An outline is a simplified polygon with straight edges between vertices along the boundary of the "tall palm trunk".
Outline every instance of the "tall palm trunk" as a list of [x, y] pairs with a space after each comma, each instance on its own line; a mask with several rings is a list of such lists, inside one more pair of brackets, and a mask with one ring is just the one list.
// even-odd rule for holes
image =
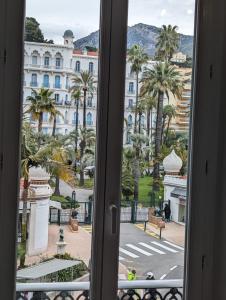
[[54, 116], [53, 125], [52, 136], [55, 137], [56, 131], [56, 115]]
[[83, 90], [84, 94], [83, 109], [83, 128], [86, 128], [86, 98], [87, 90], [85, 87]]
[[43, 114], [44, 113], [40, 112], [38, 122], [38, 133], [41, 133], [42, 129], [43, 119]]
[[162, 124], [161, 139], [161, 146], [163, 144], [164, 140], [164, 132], [166, 120], [166, 116], [164, 116], [163, 119]]
[[168, 119], [168, 120], [166, 132], [165, 136], [164, 143], [166, 143], [168, 138], [169, 128], [171, 120], [170, 116]]
[[75, 134], [75, 152], [77, 152], [78, 146], [78, 111], [79, 101], [77, 98], [76, 103], [76, 119]]
[[81, 162], [82, 162], [83, 154], [84, 156], [85, 144], [85, 139], [83, 139], [80, 143], [80, 175], [79, 186], [84, 186], [84, 169]]
[[138, 96], [139, 80], [139, 72], [136, 72], [136, 96], [135, 111], [135, 118], [134, 133], [138, 132], [137, 131], [137, 118], [138, 110], [137, 112], [138, 102]]
[[140, 175], [139, 162], [139, 154], [137, 149], [136, 148], [136, 153], [135, 158], [133, 164], [133, 169], [134, 185], [134, 200], [137, 201], [139, 200], [139, 179]]
[[140, 135], [141, 131], [141, 121], [142, 113], [139, 112], [138, 126], [138, 132]]
[[21, 268], [25, 266], [26, 251], [27, 245], [27, 207], [28, 189], [29, 184], [28, 179], [28, 177], [25, 177], [24, 179], [23, 188], [23, 192], [22, 196], [23, 204], [22, 217], [22, 221], [21, 240], [21, 245], [22, 251], [20, 257], [20, 266]]
[[[153, 143], [153, 112], [151, 108], [150, 113], [151, 116], [150, 121], [150, 135], [151, 147]], [[151, 161], [152, 159], [152, 150], [151, 152]]]
[[163, 117], [163, 107], [164, 93], [160, 92], [158, 98], [157, 116], [156, 123], [155, 142], [155, 157], [153, 175], [153, 190], [155, 191], [159, 191], [159, 180], [160, 176], [159, 167], [160, 160], [161, 144], [162, 129]]
[[60, 186], [59, 188], [60, 181], [59, 176], [55, 176], [55, 185], [54, 196], [60, 196]]
[[[150, 109], [148, 108], [146, 113], [147, 115], [147, 132], [146, 130], [147, 135], [147, 139], [146, 146], [149, 146], [150, 144], [149, 137], [150, 139]], [[148, 149], [146, 156], [146, 158], [145, 158], [148, 163], [149, 159], [150, 152]]]
[[38, 122], [38, 131], [39, 135], [38, 138], [38, 148], [40, 148], [41, 141], [41, 137], [40, 134], [42, 130], [43, 118], [43, 114], [44, 113], [40, 112]]

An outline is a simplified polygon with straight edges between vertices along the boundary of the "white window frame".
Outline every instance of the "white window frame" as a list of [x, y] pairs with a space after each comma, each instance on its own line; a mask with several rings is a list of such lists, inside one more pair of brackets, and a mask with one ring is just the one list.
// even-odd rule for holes
[[[195, 53], [196, 61], [194, 71], [193, 107], [192, 148], [190, 159], [189, 201], [187, 235], [187, 245], [185, 286], [184, 299], [202, 300], [225, 299], [225, 261], [224, 257], [226, 240], [225, 199], [225, 151], [226, 131], [224, 118], [226, 113], [225, 95], [225, 72], [226, 68], [225, 51], [225, 35], [226, 31], [225, 20], [225, 1], [208, 0], [197, 0], [197, 20], [196, 27], [197, 45]], [[120, 172], [124, 99], [124, 86], [125, 72], [124, 67], [126, 31], [127, 29], [126, 16], [128, 4], [126, 0], [101, 0], [101, 46], [99, 70], [100, 74], [98, 107], [97, 142], [97, 161], [95, 191], [96, 203], [94, 224], [95, 228], [93, 242], [92, 255], [93, 261], [91, 291], [92, 300], [116, 300], [118, 268], [119, 222], [114, 223], [113, 217], [119, 217], [119, 200]], [[22, 105], [23, 37], [24, 3], [20, 0], [0, 0], [0, 92], [1, 96], [0, 125], [0, 223], [2, 243], [0, 249], [0, 299], [14, 299], [15, 295], [16, 250], [18, 180], [20, 121], [20, 113]], [[116, 234], [111, 231], [114, 224]], [[13, 90], [11, 85], [13, 81]]]

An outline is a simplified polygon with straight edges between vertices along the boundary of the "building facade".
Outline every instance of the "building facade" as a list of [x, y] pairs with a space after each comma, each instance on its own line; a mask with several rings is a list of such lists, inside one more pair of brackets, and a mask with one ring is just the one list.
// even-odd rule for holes
[[[78, 109], [78, 114], [76, 114], [76, 100], [72, 97], [70, 89], [72, 85], [72, 79], [74, 75], [78, 75], [82, 71], [88, 71], [93, 74], [95, 85], [97, 88], [98, 75], [98, 52], [93, 52], [85, 50], [75, 50], [73, 42], [74, 36], [72, 31], [66, 30], [63, 37], [65, 44], [59, 45], [44, 43], [25, 42], [24, 65], [24, 111], [28, 108], [29, 104], [27, 97], [32, 95], [32, 90], [37, 90], [43, 87], [52, 90], [56, 105], [63, 117], [59, 116], [56, 120], [56, 134], [67, 134], [75, 129], [76, 119], [78, 119], [78, 125], [81, 126], [83, 118], [83, 102], [81, 98]], [[131, 64], [128, 61], [126, 67], [125, 106], [125, 112], [126, 128], [124, 131], [124, 143], [131, 144], [130, 137], [134, 123], [135, 118], [134, 113], [134, 109], [136, 101], [136, 81], [135, 76], [131, 71]], [[95, 129], [96, 121], [97, 89], [93, 93], [87, 95], [86, 123], [87, 127]], [[43, 114], [43, 134], [52, 134], [53, 122], [50, 122], [50, 116], [46, 113]], [[143, 130], [145, 130], [147, 121], [144, 113], [141, 117], [141, 122]], [[153, 110], [151, 118], [151, 125], [154, 130], [155, 124], [156, 112]], [[172, 125], [175, 130], [180, 129], [181, 125], [176, 119]], [[30, 120], [32, 127], [37, 128], [37, 123], [30, 115]], [[145, 67], [151, 67], [155, 62], [149, 61]], [[169, 99], [169, 104], [175, 104], [175, 99]], [[168, 100], [166, 98], [164, 103], [168, 104]]]

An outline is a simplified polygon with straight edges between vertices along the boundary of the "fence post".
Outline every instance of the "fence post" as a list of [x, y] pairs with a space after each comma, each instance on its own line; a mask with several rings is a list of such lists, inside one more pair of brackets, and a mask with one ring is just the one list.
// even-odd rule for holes
[[60, 221], [61, 217], [60, 219], [61, 214], [61, 210], [58, 209], [58, 224], [60, 227], [61, 223], [61, 219]]

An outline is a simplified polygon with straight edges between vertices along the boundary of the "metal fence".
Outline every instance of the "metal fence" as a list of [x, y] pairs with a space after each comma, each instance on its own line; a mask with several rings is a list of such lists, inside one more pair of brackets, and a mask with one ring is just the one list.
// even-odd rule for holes
[[[177, 300], [182, 300], [183, 297], [182, 292], [183, 284], [183, 280], [139, 280], [135, 281], [118, 281], [118, 295], [116, 300], [168, 300], [172, 299]], [[89, 293], [90, 282], [68, 282], [66, 283], [18, 283], [16, 286], [16, 300], [69, 300], [90, 300]]]
[[[124, 203], [124, 206], [121, 207], [121, 212], [120, 221], [123, 223], [130, 223], [143, 222], [148, 220], [148, 214], [149, 208], [147, 207], [142, 207], [140, 203], [138, 204], [131, 201], [132, 202]], [[76, 209], [78, 222], [84, 224], [90, 224], [92, 223], [93, 215], [93, 203], [89, 201], [90, 202], [79, 202], [79, 207]], [[60, 225], [63, 224], [68, 224], [70, 220], [70, 218], [72, 214], [72, 209], [65, 209], [59, 210], [55, 208], [50, 208], [49, 221], [51, 223], [56, 223]]]

